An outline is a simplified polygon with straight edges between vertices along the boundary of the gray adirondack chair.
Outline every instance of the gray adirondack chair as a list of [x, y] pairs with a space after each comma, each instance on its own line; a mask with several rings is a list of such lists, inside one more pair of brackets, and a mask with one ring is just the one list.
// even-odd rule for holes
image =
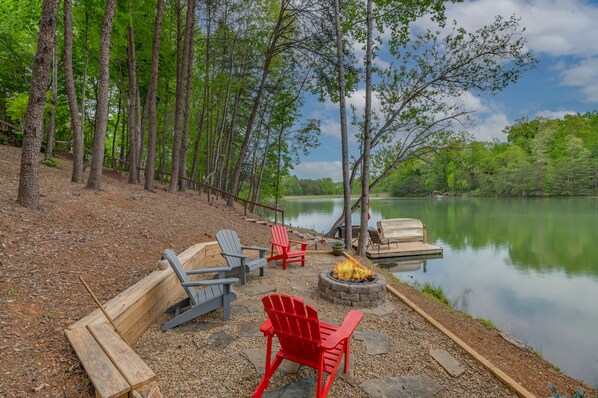
[[[241, 275], [241, 284], [246, 285], [246, 274], [256, 269], [260, 269], [260, 276], [264, 276], [264, 269], [267, 263], [265, 255], [267, 248], [251, 247], [241, 245], [236, 231], [232, 230], [221, 230], [217, 232], [216, 237], [221, 249], [221, 254], [226, 260], [228, 265], [232, 271], [226, 275]], [[248, 256], [243, 253], [244, 250], [259, 250], [259, 258], [252, 260], [248, 260]]]
[[[175, 314], [174, 318], [168, 321], [162, 326], [162, 330], [165, 331], [216, 309], [222, 307], [224, 311], [223, 319], [227, 322], [230, 318], [230, 305], [237, 297], [231, 285], [240, 281], [238, 278], [225, 278], [225, 273], [231, 269], [228, 267], [202, 269], [186, 272], [180, 263], [175, 253], [172, 250], [164, 249], [164, 256], [168, 261], [178, 278], [188, 297], [177, 303], [169, 307], [165, 312]], [[212, 279], [196, 281], [190, 281], [188, 277], [190, 275], [206, 274], [207, 273], [218, 273], [218, 279]], [[202, 287], [204, 288], [196, 291], [195, 287]], [[180, 311], [187, 308], [184, 312]]]

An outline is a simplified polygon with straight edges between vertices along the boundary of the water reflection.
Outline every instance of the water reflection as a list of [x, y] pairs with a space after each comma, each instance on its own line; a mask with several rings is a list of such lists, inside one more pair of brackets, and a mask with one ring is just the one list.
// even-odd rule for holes
[[[411, 217], [421, 219], [427, 226], [429, 242], [444, 247], [443, 258], [411, 259], [402, 263], [394, 259], [384, 261], [394, 274], [407, 283], [429, 283], [442, 287], [450, 301], [459, 309], [467, 312], [478, 318], [488, 318], [501, 329], [534, 348], [550, 361], [556, 364], [565, 372], [594, 385], [598, 384], [598, 339], [594, 336], [598, 326], [598, 237], [595, 226], [598, 222], [598, 198], [541, 199], [513, 200], [443, 198], [442, 200], [426, 199], [372, 199], [370, 225], [383, 218]], [[301, 210], [293, 214], [294, 201], [289, 201], [285, 209], [293, 225], [309, 227], [322, 231], [327, 230], [342, 212], [342, 199], [328, 200], [326, 207], [320, 207], [322, 201], [302, 200]], [[302, 224], [308, 218], [313, 225]]]

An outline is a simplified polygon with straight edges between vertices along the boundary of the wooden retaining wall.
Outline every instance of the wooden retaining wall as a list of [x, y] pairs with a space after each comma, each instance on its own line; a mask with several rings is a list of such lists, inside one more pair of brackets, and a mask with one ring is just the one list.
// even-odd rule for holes
[[[65, 333], [96, 389], [96, 396], [110, 398], [139, 396], [144, 397], [162, 397], [156, 382], [156, 376], [134, 352], [131, 348], [152, 323], [156, 321], [160, 315], [184, 293], [177, 278], [169, 266], [165, 271], [157, 269], [132, 286], [105, 303], [104, 308], [113, 320], [117, 330], [115, 331], [98, 308], [66, 329]], [[207, 242], [194, 245], [178, 255], [179, 260], [186, 271], [223, 265], [224, 261], [217, 242]]]

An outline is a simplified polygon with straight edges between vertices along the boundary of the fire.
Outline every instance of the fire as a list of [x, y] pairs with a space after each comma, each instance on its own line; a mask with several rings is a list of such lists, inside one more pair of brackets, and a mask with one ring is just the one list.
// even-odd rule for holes
[[333, 276], [340, 280], [358, 282], [370, 281], [374, 278], [374, 274], [372, 270], [353, 260], [347, 258], [347, 260], [340, 262], [336, 264], [333, 270]]

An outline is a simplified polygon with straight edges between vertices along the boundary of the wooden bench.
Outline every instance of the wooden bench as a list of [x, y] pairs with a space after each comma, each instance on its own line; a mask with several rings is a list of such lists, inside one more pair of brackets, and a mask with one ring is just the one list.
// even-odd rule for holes
[[[104, 308], [116, 325], [118, 332], [111, 326], [98, 308], [65, 330], [68, 339], [95, 388], [97, 398], [130, 398], [134, 397], [153, 398], [161, 398], [162, 394], [157, 384], [156, 375], [135, 352], [131, 347], [145, 331], [183, 292], [176, 276], [170, 267], [165, 270], [156, 270], [106, 303]], [[217, 242], [208, 242], [193, 246], [177, 256], [182, 265], [187, 271], [213, 266], [221, 261], [220, 251]]]
[[419, 219], [403, 218], [397, 218], [395, 219], [390, 219], [382, 220], [377, 222], [378, 231], [382, 234], [385, 239], [389, 239], [390, 242], [415, 242], [420, 241], [427, 244], [426, 227]]

